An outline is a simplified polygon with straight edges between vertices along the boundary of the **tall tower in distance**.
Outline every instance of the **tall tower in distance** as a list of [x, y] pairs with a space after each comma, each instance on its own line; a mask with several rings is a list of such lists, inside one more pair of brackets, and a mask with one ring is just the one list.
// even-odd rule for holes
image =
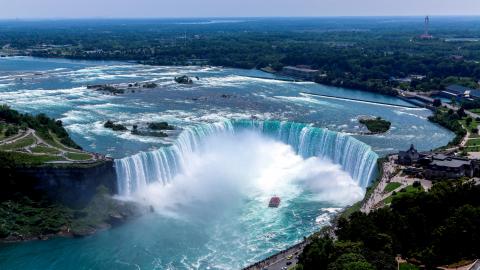
[[426, 16], [424, 22], [424, 35], [423, 33], [420, 37], [423, 39], [429, 39], [433, 38], [433, 36], [429, 34], [429, 27], [430, 21], [429, 16]]

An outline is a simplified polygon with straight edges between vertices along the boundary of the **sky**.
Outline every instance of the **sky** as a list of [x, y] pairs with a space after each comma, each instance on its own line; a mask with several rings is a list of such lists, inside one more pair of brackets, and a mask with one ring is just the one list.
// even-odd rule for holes
[[395, 15], [399, 16], [426, 15], [480, 15], [480, 0], [0, 0], [0, 19], [31, 18], [151, 18], [204, 17], [277, 17], [327, 16], [390, 16]]

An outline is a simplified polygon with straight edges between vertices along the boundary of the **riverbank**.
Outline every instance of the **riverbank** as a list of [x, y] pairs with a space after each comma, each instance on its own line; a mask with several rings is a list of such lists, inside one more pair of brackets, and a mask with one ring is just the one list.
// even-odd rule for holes
[[46, 240], [59, 237], [85, 237], [110, 228], [121, 225], [126, 222], [147, 212], [148, 209], [133, 202], [121, 201], [113, 198], [106, 187], [99, 187], [93, 198], [83, 208], [74, 208], [66, 206], [58, 202], [52, 201], [45, 197], [27, 197], [23, 196], [16, 198], [11, 198], [0, 203], [0, 243], [10, 243], [39, 240]]
[[84, 151], [72, 140], [60, 121], [49, 118], [43, 114], [36, 115], [22, 114], [5, 105], [0, 105], [0, 168], [5, 177], [0, 192], [0, 242], [13, 242], [37, 240], [44, 240], [54, 237], [76, 237], [90, 235], [98, 231], [120, 224], [144, 211], [138, 204], [116, 200], [112, 196], [117, 193], [116, 175], [113, 160], [102, 155]]

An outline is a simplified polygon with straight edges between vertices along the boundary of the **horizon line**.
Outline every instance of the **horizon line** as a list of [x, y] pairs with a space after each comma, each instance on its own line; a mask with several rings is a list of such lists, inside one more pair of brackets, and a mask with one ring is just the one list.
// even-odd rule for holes
[[164, 20], [187, 19], [276, 19], [292, 19], [337, 18], [411, 18], [428, 16], [431, 17], [441, 17], [445, 18], [450, 17], [480, 17], [480, 15], [475, 14], [425, 14], [423, 15], [417, 14], [415, 15], [330, 15], [308, 16], [310, 15], [302, 16], [252, 16], [227, 16], [223, 17], [215, 16], [200, 16], [184, 17], [180, 16], [176, 17], [119, 17], [95, 16], [89, 17], [10, 17], [0, 18], [0, 21], [44, 21], [67, 20]]

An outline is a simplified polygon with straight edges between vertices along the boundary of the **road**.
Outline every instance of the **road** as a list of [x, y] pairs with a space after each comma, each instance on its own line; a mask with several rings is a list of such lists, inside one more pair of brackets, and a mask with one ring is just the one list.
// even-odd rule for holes
[[[426, 101], [433, 104], [434, 98], [429, 97], [415, 92], [406, 91], [398, 89], [397, 90], [401, 96], [406, 97], [414, 97], [418, 99]], [[458, 107], [447, 103], [443, 103], [442, 101], [442, 105], [449, 109], [456, 111], [460, 108]], [[471, 117], [474, 118], [480, 118], [480, 115], [467, 110], [465, 110], [465, 113]]]
[[[276, 270], [289, 269], [293, 267], [298, 263], [298, 259], [296, 257], [302, 253], [303, 249], [307, 244], [307, 242], [302, 242], [288, 249], [278, 253], [262, 261], [258, 262], [253, 265], [244, 268], [244, 270], [261, 270], [265, 269], [272, 270]], [[287, 259], [290, 257], [291, 255], [291, 259]], [[287, 265], [288, 261], [290, 263]]]

